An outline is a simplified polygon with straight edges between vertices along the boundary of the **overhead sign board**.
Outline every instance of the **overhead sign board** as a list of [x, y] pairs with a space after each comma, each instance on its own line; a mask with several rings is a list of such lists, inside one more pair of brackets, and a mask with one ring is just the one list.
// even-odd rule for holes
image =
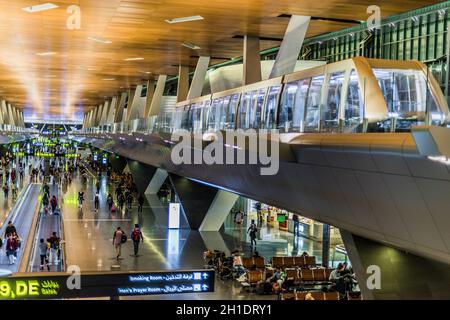
[[136, 295], [143, 295], [189, 293], [199, 293], [214, 292], [214, 283], [215, 275], [213, 270], [191, 270], [187, 271], [174, 271], [122, 273], [100, 273], [80, 274], [78, 290], [74, 285], [77, 275], [50, 274], [46, 275], [32, 273], [22, 276], [0, 277], [0, 300], [31, 299], [51, 299], [74, 298], [109, 297]]

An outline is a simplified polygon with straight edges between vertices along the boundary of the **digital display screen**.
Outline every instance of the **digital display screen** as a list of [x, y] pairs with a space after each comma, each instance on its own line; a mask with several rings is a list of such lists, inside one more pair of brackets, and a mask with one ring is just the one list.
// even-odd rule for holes
[[31, 299], [50, 299], [73, 298], [106, 297], [111, 297], [129, 295], [141, 295], [214, 292], [214, 286], [215, 274], [213, 270], [192, 270], [188, 271], [176, 271], [129, 273], [102, 273], [80, 274], [80, 284], [79, 289], [73, 287], [73, 280], [76, 276], [68, 274], [64, 275], [38, 275], [31, 273], [26, 276], [14, 277], [0, 277], [0, 300]]

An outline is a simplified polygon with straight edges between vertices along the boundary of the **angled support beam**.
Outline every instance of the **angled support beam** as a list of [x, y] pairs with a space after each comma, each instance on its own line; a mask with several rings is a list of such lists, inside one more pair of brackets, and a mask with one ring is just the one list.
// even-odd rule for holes
[[161, 188], [168, 176], [168, 172], [166, 170], [158, 168], [151, 179], [144, 193], [147, 194], [157, 194], [158, 192]]
[[155, 84], [156, 84], [154, 80], [148, 80], [147, 83], [147, 95], [145, 104], [144, 113], [143, 117], [145, 118], [149, 117], [149, 113], [151, 108], [151, 105], [155, 91]]
[[179, 69], [178, 75], [177, 94], [177, 102], [183, 101], [186, 100], [188, 94], [189, 88], [189, 66], [181, 66], [180, 64]]
[[106, 118], [106, 122], [107, 124], [111, 124], [114, 123], [116, 109], [117, 107], [117, 102], [118, 98], [116, 96], [112, 98], [110, 105], [110, 107], [107, 114]]
[[2, 124], [8, 124], [9, 122], [8, 114], [7, 105], [5, 100], [1, 100], [1, 108], [2, 120]]
[[244, 38], [243, 63], [243, 85], [245, 85], [261, 81], [261, 71], [260, 48], [260, 41], [258, 37], [253, 37], [245, 35]]
[[167, 75], [159, 75], [152, 99], [149, 112], [148, 117], [154, 116], [158, 116], [160, 112], [161, 102], [164, 93], [164, 89], [167, 77]]
[[200, 56], [198, 60], [197, 64], [192, 81], [187, 97], [187, 99], [191, 99], [196, 98], [201, 96], [203, 88], [207, 70], [209, 65], [210, 59], [210, 57], [204, 56]]
[[120, 95], [120, 97], [119, 104], [118, 104], [114, 118], [114, 122], [117, 123], [121, 122], [125, 119], [123, 117], [124, 111], [124, 107], [126, 103], [127, 97], [128, 92], [122, 92]]
[[311, 17], [307, 16], [303, 16], [293, 15], [290, 20], [288, 25], [274, 64], [270, 74], [269, 78], [273, 78], [293, 72], [300, 52]]
[[100, 125], [105, 125], [107, 123], [106, 120], [107, 116], [109, 112], [110, 105], [110, 101], [106, 100], [108, 101], [105, 101], [100, 119]]
[[8, 115], [9, 123], [7, 124], [14, 125], [15, 125], [14, 119], [13, 112], [11, 104], [8, 103], [7, 106], [8, 111]]

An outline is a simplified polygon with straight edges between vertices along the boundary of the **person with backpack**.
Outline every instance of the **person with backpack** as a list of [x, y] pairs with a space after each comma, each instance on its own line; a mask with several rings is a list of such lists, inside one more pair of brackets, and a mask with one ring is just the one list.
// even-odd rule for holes
[[136, 257], [138, 256], [139, 244], [142, 240], [143, 242], [143, 237], [142, 233], [138, 224], [135, 224], [134, 228], [131, 233], [131, 238], [133, 242], [134, 250], [134, 256]]
[[15, 233], [17, 233], [16, 229], [12, 222], [13, 221], [9, 221], [5, 231], [5, 238], [7, 238], [11, 235]]
[[79, 208], [82, 208], [83, 203], [84, 199], [84, 193], [83, 191], [79, 191], [78, 194], [78, 200]]
[[52, 209], [52, 213], [55, 213], [58, 201], [57, 203], [57, 199], [55, 195], [53, 195], [50, 201], [51, 209]]
[[59, 263], [60, 251], [60, 247], [61, 239], [58, 237], [56, 232], [53, 232], [51, 237], [47, 240], [50, 244], [50, 259], [49, 265], [52, 265], [52, 261], [53, 261], [55, 266], [56, 265]]
[[118, 261], [121, 255], [121, 245], [127, 241], [125, 233], [122, 231], [120, 227], [117, 227], [117, 228], [113, 235], [113, 245], [115, 249], [116, 254], [116, 258]]
[[14, 237], [13, 234], [9, 234], [6, 244], [6, 254], [9, 260], [9, 264], [11, 265], [15, 263], [16, 259], [18, 246], [17, 242], [17, 238]]
[[49, 250], [47, 241], [46, 243], [42, 237], [40, 240], [39, 246], [40, 262], [40, 268], [41, 272], [43, 270], [45, 265], [47, 266], [47, 270], [50, 271], [50, 269], [48, 257], [48, 252]]
[[254, 243], [254, 247], [256, 247], [256, 243], [257, 227], [254, 220], [251, 220], [251, 224], [247, 231], [247, 234], [248, 232], [250, 237], [251, 243], [252, 248]]
[[98, 212], [99, 208], [99, 193], [97, 192], [94, 197], [94, 202], [95, 212]]
[[107, 197], [107, 200], [106, 200], [108, 207], [109, 212], [111, 212], [113, 204], [113, 198], [110, 192]]

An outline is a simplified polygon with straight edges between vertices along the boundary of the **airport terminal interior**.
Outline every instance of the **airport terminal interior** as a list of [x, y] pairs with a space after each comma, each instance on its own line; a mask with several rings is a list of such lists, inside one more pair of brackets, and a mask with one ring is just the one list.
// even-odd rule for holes
[[450, 125], [449, 102], [450, 66], [450, 1], [357, 1], [230, 0], [226, 1], [130, 0], [86, 0], [76, 1], [0, 0], [0, 246], [0, 300], [28, 299], [101, 300], [375, 300], [450, 299]]

